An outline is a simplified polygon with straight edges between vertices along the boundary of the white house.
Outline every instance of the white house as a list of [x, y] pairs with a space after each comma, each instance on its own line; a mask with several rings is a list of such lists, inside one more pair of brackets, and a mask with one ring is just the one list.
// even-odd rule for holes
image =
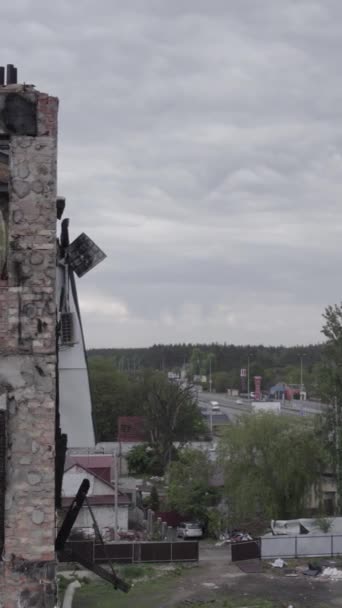
[[[90, 485], [87, 497], [92, 510], [100, 530], [103, 532], [114, 531], [115, 523], [115, 511], [114, 507], [115, 495], [115, 490], [113, 485], [105, 481], [89, 470], [79, 464], [74, 464], [64, 472], [62, 491], [62, 506], [63, 510], [67, 510], [74, 498], [83, 480], [88, 478]], [[127, 495], [119, 491], [118, 496], [118, 526], [119, 530], [128, 530], [128, 513], [130, 500]], [[81, 510], [73, 528], [82, 529], [90, 534], [93, 530], [93, 520], [86, 504]]]

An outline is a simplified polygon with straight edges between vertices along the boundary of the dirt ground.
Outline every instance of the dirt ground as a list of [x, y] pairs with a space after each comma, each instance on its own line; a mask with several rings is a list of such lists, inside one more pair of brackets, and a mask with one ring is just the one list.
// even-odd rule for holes
[[199, 567], [191, 570], [180, 580], [172, 595], [160, 608], [173, 608], [183, 603], [190, 605], [196, 601], [200, 604], [206, 602], [215, 604], [223, 597], [238, 603], [249, 605], [254, 600], [261, 600], [273, 602], [275, 606], [287, 606], [291, 605], [295, 608], [317, 608], [342, 607], [342, 581], [326, 581], [301, 575], [295, 578], [284, 577], [270, 571], [265, 573], [247, 574], [241, 571], [236, 565], [231, 562], [229, 548], [202, 544]]
[[141, 608], [180, 608], [206, 606], [236, 608], [254, 607], [267, 608], [323, 608], [342, 607], [342, 581], [329, 581], [307, 577], [302, 574], [296, 577], [286, 577], [270, 569], [265, 572], [248, 574], [231, 562], [229, 547], [217, 547], [211, 544], [201, 543], [199, 566], [183, 569], [178, 576], [164, 576], [158, 581], [137, 583], [127, 595], [110, 591], [110, 598], [107, 604], [105, 595], [97, 602], [99, 588], [91, 601], [87, 593], [87, 585], [76, 595], [75, 608], [94, 608], [112, 605], [121, 608], [132, 607]]

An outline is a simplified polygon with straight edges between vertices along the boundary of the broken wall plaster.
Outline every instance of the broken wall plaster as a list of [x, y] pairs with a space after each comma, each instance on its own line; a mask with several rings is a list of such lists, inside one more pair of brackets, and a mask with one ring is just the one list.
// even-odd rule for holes
[[[23, 606], [55, 606], [55, 577], [54, 549], [55, 511], [55, 386], [56, 340], [55, 334], [56, 168], [57, 100], [32, 90], [28, 93], [22, 88], [9, 94], [0, 88], [0, 132], [10, 134], [8, 163], [6, 220], [8, 228], [7, 273], [6, 280], [0, 280], [0, 395], [7, 394], [6, 429], [6, 483], [5, 504], [2, 510], [5, 522], [5, 557], [14, 555], [27, 566], [18, 569], [18, 562], [11, 560], [0, 565], [0, 601], [8, 608]], [[46, 576], [46, 565], [51, 569], [51, 577]]]

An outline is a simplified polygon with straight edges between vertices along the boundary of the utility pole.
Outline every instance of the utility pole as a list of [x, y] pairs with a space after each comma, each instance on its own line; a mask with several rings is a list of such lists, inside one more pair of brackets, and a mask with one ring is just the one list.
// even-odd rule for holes
[[209, 391], [211, 394], [212, 390], [212, 368], [211, 357], [209, 357]]
[[114, 495], [114, 538], [116, 541], [119, 540], [118, 529], [118, 463], [117, 452], [115, 449], [114, 454], [114, 484], [115, 488]]
[[303, 391], [304, 393], [303, 375], [303, 358], [305, 357], [305, 353], [302, 353], [300, 356], [300, 399], [302, 399]]
[[250, 355], [248, 355], [247, 374], [247, 381], [248, 399], [248, 403], [250, 400]]
[[303, 357], [301, 354], [300, 361], [300, 386], [301, 392], [303, 389]]

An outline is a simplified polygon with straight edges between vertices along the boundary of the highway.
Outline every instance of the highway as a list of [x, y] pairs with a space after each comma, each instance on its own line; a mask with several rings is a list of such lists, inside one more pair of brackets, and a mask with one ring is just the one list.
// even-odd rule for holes
[[[216, 402], [220, 408], [221, 412], [227, 414], [230, 419], [233, 420], [238, 416], [244, 413], [252, 413], [252, 406], [247, 399], [235, 398], [229, 397], [225, 394], [221, 394], [205, 392], [199, 392], [197, 397], [199, 407], [203, 410], [210, 411], [212, 401]], [[284, 415], [297, 415], [302, 416], [315, 415], [320, 413], [327, 407], [326, 405], [310, 401], [298, 401], [294, 400], [292, 403], [290, 402], [281, 403], [281, 413]]]

